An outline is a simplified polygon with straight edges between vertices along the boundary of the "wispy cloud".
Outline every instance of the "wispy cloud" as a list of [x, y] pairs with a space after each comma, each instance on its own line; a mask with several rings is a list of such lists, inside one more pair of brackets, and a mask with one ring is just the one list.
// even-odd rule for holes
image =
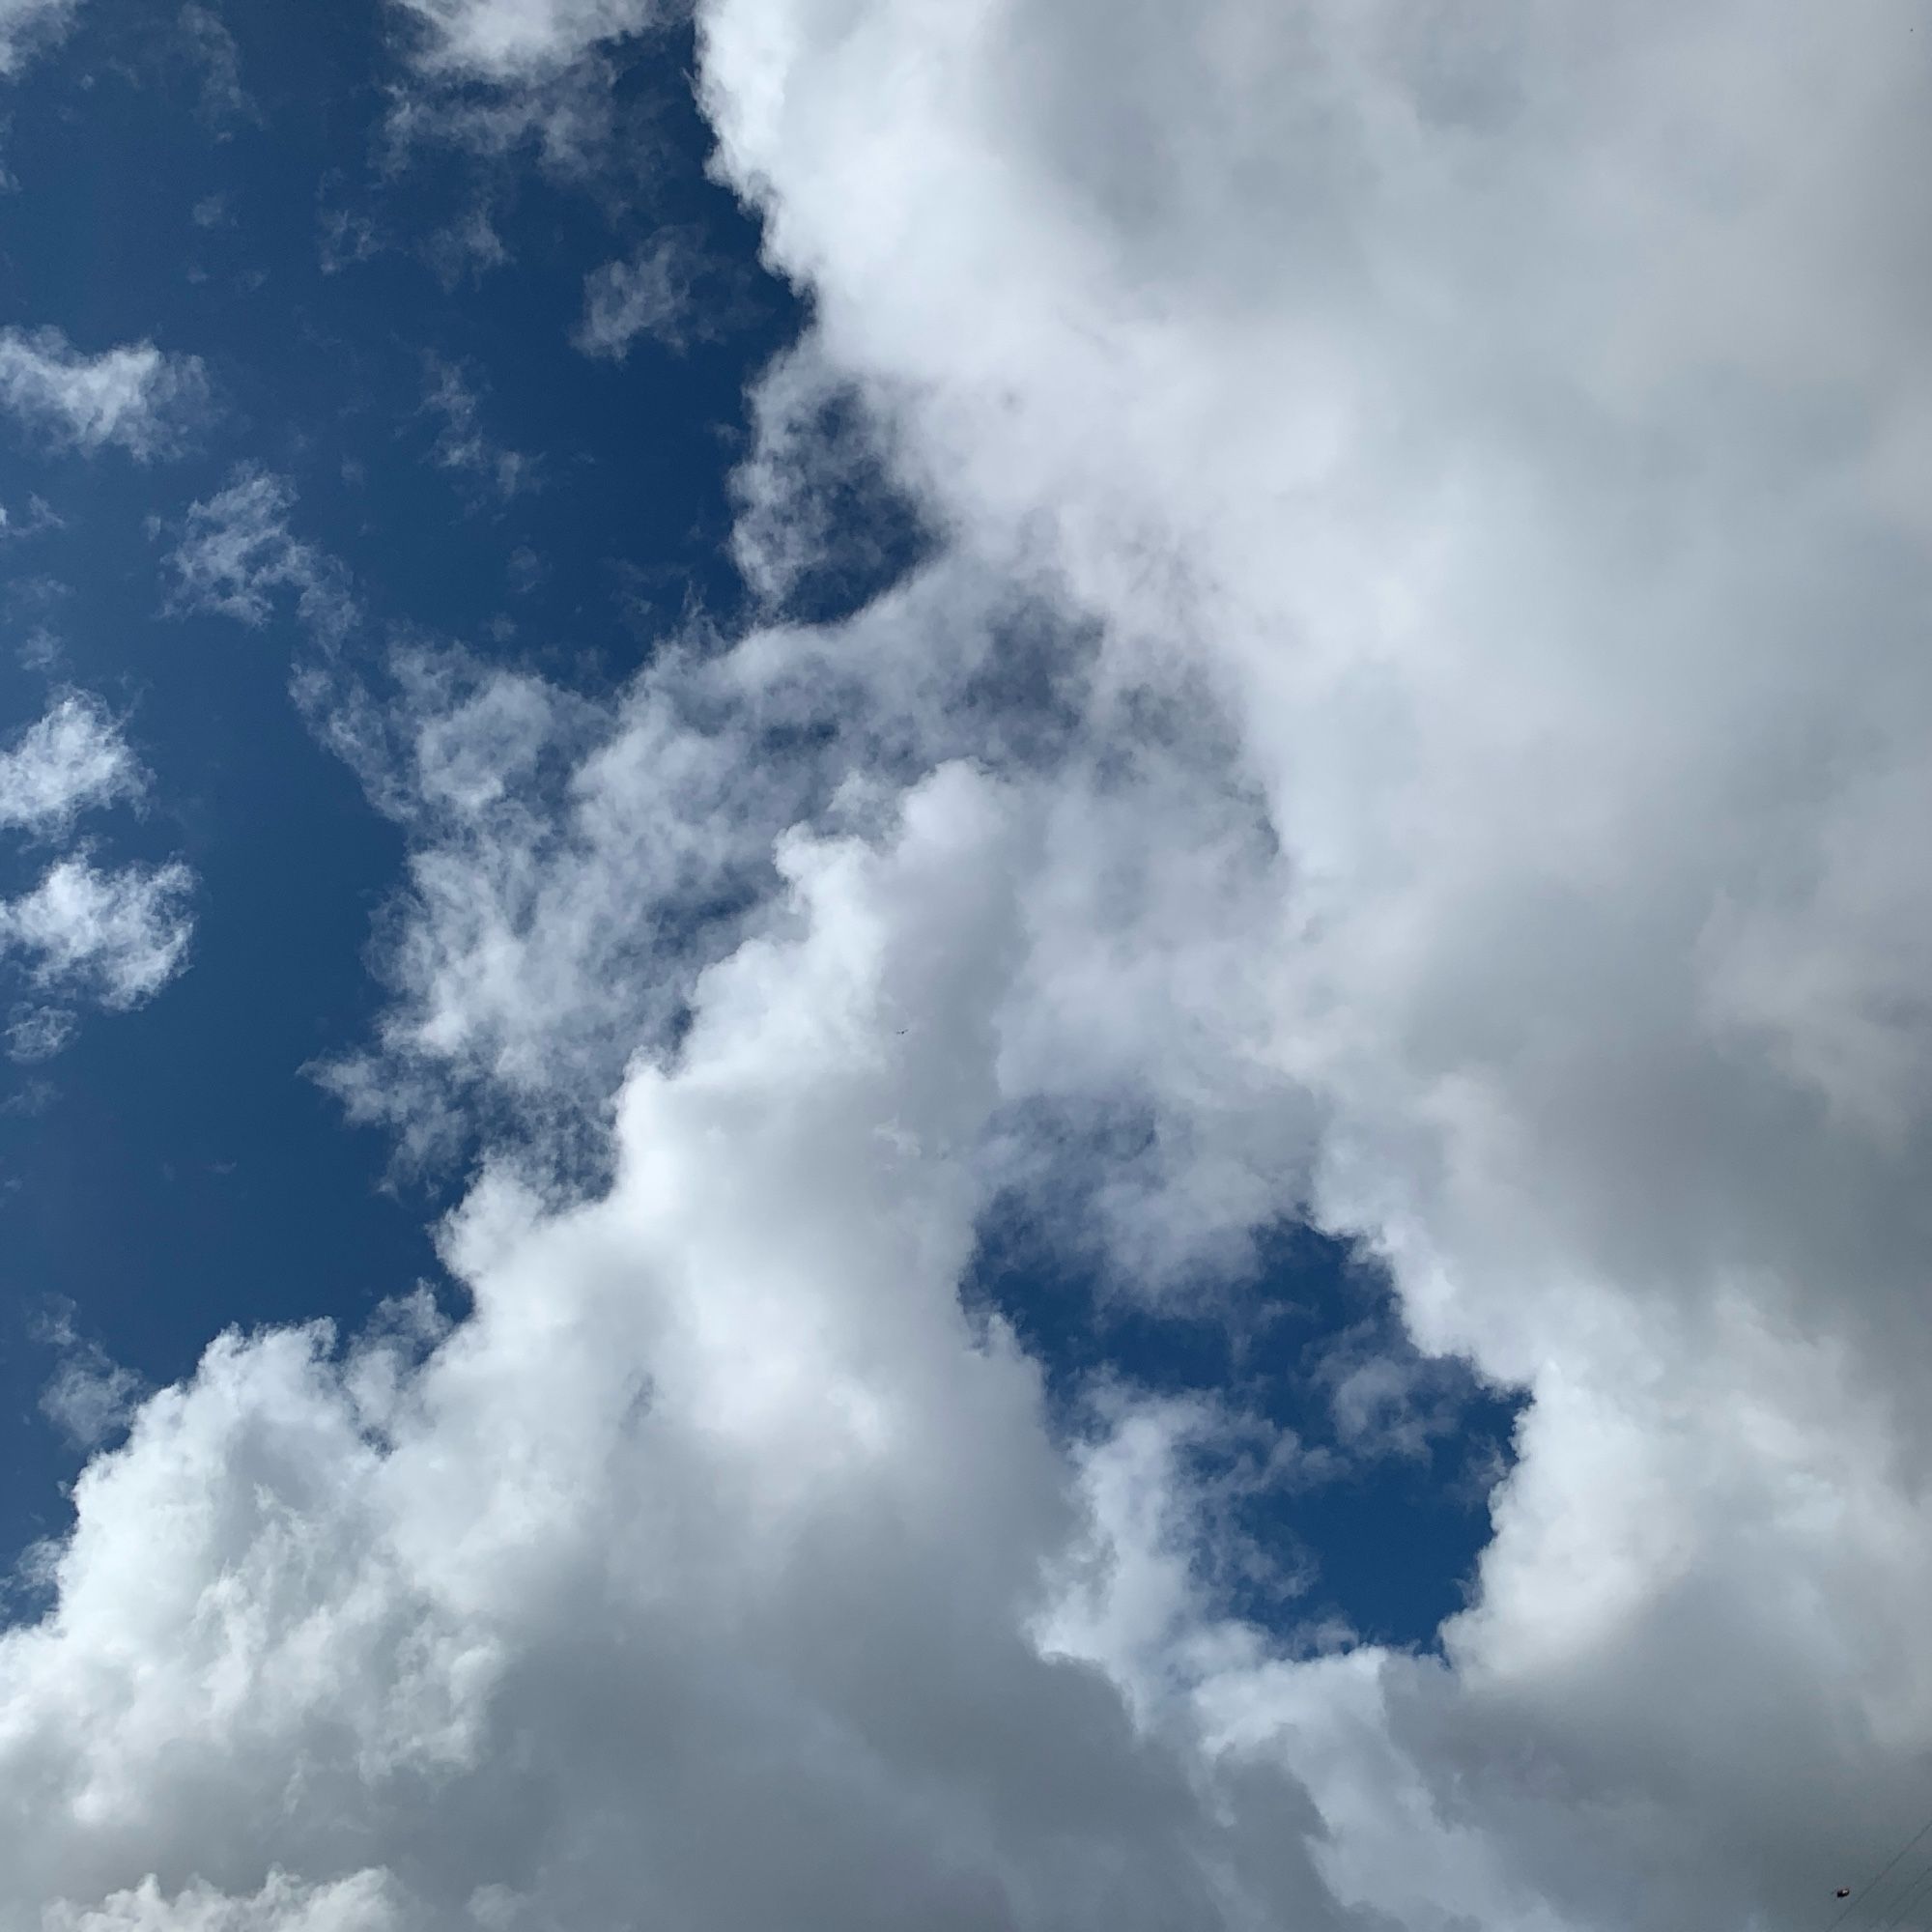
[[318, 259], [323, 274], [332, 275], [373, 258], [389, 245], [373, 217], [362, 211], [336, 204], [331, 198], [340, 185], [340, 177], [332, 173], [319, 185], [317, 199]]
[[484, 430], [480, 398], [460, 367], [433, 355], [426, 358], [427, 383], [422, 410], [440, 421], [433, 450], [433, 459], [440, 468], [481, 485], [486, 493], [502, 502], [540, 486], [539, 465], [533, 457], [494, 440]]
[[123, 735], [119, 722], [97, 696], [72, 691], [60, 696], [43, 717], [0, 751], [0, 828], [23, 829], [41, 835], [67, 830], [81, 810], [142, 796], [147, 776]]
[[31, 892], [0, 904], [0, 952], [25, 954], [30, 979], [39, 991], [91, 999], [110, 1010], [127, 1011], [147, 1002], [185, 968], [193, 923], [188, 904], [195, 881], [182, 862], [99, 868], [85, 854], [65, 858], [52, 867]]
[[269, 620], [277, 593], [291, 594], [301, 620], [326, 639], [339, 639], [358, 621], [357, 606], [347, 574], [338, 562], [311, 543], [294, 536], [288, 519], [297, 497], [292, 483], [254, 466], [242, 465], [220, 492], [190, 506], [169, 561], [177, 582], [168, 601], [172, 611], [211, 611], [257, 628]]
[[262, 117], [257, 103], [242, 83], [240, 50], [233, 35], [218, 14], [207, 6], [191, 0], [179, 14], [178, 27], [189, 53], [202, 71], [200, 111], [205, 122], [225, 132], [238, 123], [259, 124]]
[[630, 259], [607, 263], [584, 278], [584, 313], [573, 339], [582, 354], [622, 362], [640, 336], [679, 352], [728, 327], [731, 318], [731, 291], [710, 272], [691, 237], [677, 233], [662, 236]]
[[94, 1450], [128, 1424], [140, 1398], [148, 1392], [140, 1377], [110, 1358], [98, 1343], [77, 1331], [73, 1305], [58, 1299], [48, 1314], [35, 1325], [35, 1340], [60, 1353], [59, 1367], [42, 1393], [41, 1409], [78, 1449]]
[[115, 348], [90, 355], [73, 347], [58, 329], [19, 330], [0, 329], [0, 406], [53, 444], [91, 453], [112, 445], [143, 463], [177, 454], [211, 413], [211, 388], [199, 357], [165, 354], [150, 342]]
[[432, 71], [500, 82], [525, 80], [577, 62], [599, 46], [641, 32], [668, 14], [658, 0], [399, 0], [400, 7], [420, 27], [419, 57]]
[[8, 1058], [17, 1064], [31, 1065], [58, 1056], [71, 1040], [77, 1029], [76, 1017], [69, 1010], [56, 1007], [24, 1004], [15, 1008], [10, 1016], [5, 1035]]
[[26, 514], [22, 516], [14, 513], [0, 503], [0, 542], [29, 538], [66, 527], [65, 520], [42, 497], [33, 495], [28, 500]]

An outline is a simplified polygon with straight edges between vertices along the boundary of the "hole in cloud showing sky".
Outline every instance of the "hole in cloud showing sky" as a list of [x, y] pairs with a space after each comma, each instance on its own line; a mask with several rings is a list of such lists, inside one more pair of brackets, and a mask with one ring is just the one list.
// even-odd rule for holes
[[1925, 347], [1932, 23], [1903, 0], [1636, 0], [1604, 11], [1486, 1], [380, 0], [288, 11], [228, 0], [0, 0], [0, 1292], [13, 1451], [0, 1485], [0, 1932], [570, 1932], [588, 1927], [1226, 1932], [1872, 1932], [1924, 1922], [1932, 1809], [1932, 361]]

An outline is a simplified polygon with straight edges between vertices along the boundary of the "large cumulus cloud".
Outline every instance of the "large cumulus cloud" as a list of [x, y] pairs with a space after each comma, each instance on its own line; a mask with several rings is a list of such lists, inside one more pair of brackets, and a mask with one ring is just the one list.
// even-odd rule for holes
[[[471, 1308], [453, 1328], [421, 1299], [339, 1348], [325, 1331], [226, 1338], [82, 1477], [47, 1619], [0, 1639], [0, 1779], [36, 1799], [0, 1852], [4, 1911], [99, 1926], [694, 1924], [1646, 1926], [1790, 1925], [1910, 1828], [1932, 1746], [1932, 1693], [1917, 1631], [1925, 1577], [1926, 899], [1916, 853], [1928, 779], [1918, 208], [1931, 134], [1904, 6], [1637, 6], [1589, 17], [1512, 5], [1117, 6], [709, 0], [699, 24], [722, 168], [763, 207], [775, 260], [815, 292], [815, 335], [766, 391], [740, 554], [773, 610], [838, 528], [824, 496], [871, 465], [913, 499], [936, 554], [854, 620], [668, 645], [608, 718], [530, 680], [407, 660], [397, 708], [336, 721], [414, 851], [386, 960], [399, 999], [351, 1094], [402, 1120], [508, 1094], [522, 1134], [446, 1231]], [[1049, 1431], [1033, 1364], [956, 1295], [989, 1197], [1072, 1164], [1121, 1290], [1167, 1297], [1238, 1275], [1252, 1227], [1299, 1206], [1384, 1256], [1414, 1333], [1531, 1397], [1475, 1600], [1430, 1658], [1241, 1624], [1216, 1590], [1230, 1530], [1190, 1452], [1240, 1419], [1116, 1392], [1075, 1442]], [[492, 3], [419, 8], [466, 73], [535, 83], [638, 22], [629, 12]], [[525, 1142], [609, 1101], [611, 1181], [573, 1194]], [[1055, 1125], [1094, 1107], [1136, 1109], [1152, 1151], [1098, 1173]], [[203, 574], [240, 616], [264, 614], [256, 550]], [[832, 452], [800, 396], [843, 398]]]
[[[1262, 1682], [1285, 1683], [1275, 1747], [1337, 1795], [1402, 1734], [1389, 1766], [1580, 1915], [1666, 1924], [1771, 1909], [1903, 1816], [1900, 1779], [1932, 1747], [1913, 1633], [1922, 1559], [1925, 1191], [1927, 922], [1915, 833], [1926, 778], [1925, 532], [1913, 483], [1925, 457], [1918, 217], [1928, 126], [1909, 8], [1634, 8], [1587, 17], [1499, 4], [1455, 19], [1420, 6], [827, 8], [720, 0], [704, 12], [707, 85], [732, 176], [760, 199], [777, 257], [817, 291], [823, 351], [893, 419], [905, 465], [962, 543], [990, 557], [1049, 554], [1121, 682], [1193, 689], [1237, 724], [1234, 769], [1261, 786], [1291, 887], [1252, 909], [1268, 933], [1247, 952], [1250, 1075], [1316, 1095], [1315, 1206], [1387, 1255], [1414, 1330], [1534, 1394], [1476, 1606], [1448, 1630], [1448, 1677], [1363, 1655], [1326, 1680], [1358, 1700], [1359, 1762], [1317, 1761], [1296, 1738], [1320, 1675], [1231, 1679], [1208, 1689], [1253, 1734]], [[1380, 1850], [1365, 1818], [1349, 1883], [1407, 1915], [1443, 1889], [1419, 1832]], [[1563, 1811], [1530, 1800], [1552, 1779], [1623, 1819], [1607, 1862]], [[1211, 1119], [1222, 1094], [1178, 1090], [1176, 1116]]]

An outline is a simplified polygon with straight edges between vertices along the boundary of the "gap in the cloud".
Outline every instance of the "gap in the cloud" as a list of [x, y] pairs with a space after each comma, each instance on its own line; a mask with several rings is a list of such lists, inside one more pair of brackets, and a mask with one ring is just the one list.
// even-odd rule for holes
[[1037, 1197], [1002, 1193], [985, 1216], [961, 1295], [970, 1316], [1000, 1315], [1041, 1368], [1052, 1424], [1070, 1441], [1093, 1428], [1092, 1393], [1113, 1384], [1154, 1398], [1207, 1398], [1246, 1424], [1195, 1457], [1192, 1475], [1223, 1493], [1243, 1489], [1286, 1431], [1299, 1441], [1277, 1481], [1236, 1498], [1230, 1523], [1251, 1561], [1209, 1581], [1223, 1608], [1298, 1643], [1341, 1624], [1361, 1638], [1432, 1651], [1442, 1620], [1464, 1606], [1478, 1555], [1489, 1539], [1488, 1494], [1510, 1467], [1519, 1398], [1486, 1385], [1463, 1364], [1421, 1356], [1405, 1332], [1386, 1273], [1353, 1247], [1291, 1218], [1256, 1232], [1250, 1264], [1151, 1296], [1121, 1289], [1122, 1271], [1079, 1227], [1077, 1203], [1043, 1211]]

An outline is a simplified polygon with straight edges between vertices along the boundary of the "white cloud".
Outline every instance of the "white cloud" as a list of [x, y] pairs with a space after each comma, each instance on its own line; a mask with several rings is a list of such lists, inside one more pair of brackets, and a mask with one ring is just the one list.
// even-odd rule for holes
[[77, 0], [0, 0], [0, 79], [13, 79], [32, 56], [66, 33], [77, 9]]
[[199, 356], [166, 355], [150, 342], [114, 348], [91, 356], [73, 347], [58, 329], [0, 329], [0, 407], [57, 445], [92, 453], [111, 444], [143, 463], [176, 454], [210, 412], [210, 387]]
[[662, 15], [657, 0], [396, 0], [421, 32], [421, 58], [430, 71], [493, 81], [523, 81], [572, 64], [606, 43], [639, 34]]
[[480, 201], [461, 218], [437, 231], [426, 247], [427, 256], [446, 289], [452, 290], [467, 279], [480, 280], [485, 274], [509, 263], [512, 257], [495, 224], [490, 207]]
[[256, 628], [268, 622], [277, 592], [292, 592], [299, 617], [324, 640], [338, 640], [357, 622], [357, 607], [347, 576], [338, 562], [312, 544], [293, 536], [287, 520], [297, 498], [292, 483], [256, 467], [243, 464], [220, 492], [190, 506], [180, 539], [169, 559], [179, 582], [169, 602], [175, 611], [213, 611]]
[[185, 906], [193, 885], [193, 874], [179, 861], [159, 866], [131, 865], [115, 869], [98, 869], [84, 853], [58, 861], [31, 892], [0, 904], [0, 954], [14, 951], [28, 955], [31, 980], [39, 989], [89, 997], [111, 1010], [126, 1010], [145, 1003], [185, 968], [193, 922]]
[[0, 750], [0, 829], [22, 829], [42, 835], [68, 829], [80, 811], [142, 796], [147, 775], [122, 734], [120, 724], [98, 696], [71, 691], [57, 697], [43, 717]]

